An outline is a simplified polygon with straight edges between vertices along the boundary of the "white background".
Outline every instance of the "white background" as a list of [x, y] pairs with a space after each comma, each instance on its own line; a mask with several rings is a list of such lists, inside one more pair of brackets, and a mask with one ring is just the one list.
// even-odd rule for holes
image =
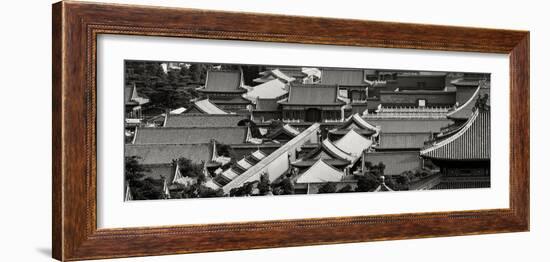
[[[550, 96], [546, 71], [550, 68], [548, 13], [549, 8], [541, 1], [476, 1], [462, 0], [447, 4], [440, 1], [394, 1], [390, 0], [373, 2], [357, 1], [299, 1], [295, 0], [261, 1], [232, 0], [228, 1], [135, 1], [118, 1], [118, 2], [137, 3], [151, 3], [167, 5], [213, 9], [381, 20], [531, 30], [531, 36], [531, 157], [531, 233], [521, 233], [397, 241], [291, 248], [286, 248], [128, 259], [124, 261], [275, 261], [311, 260], [316, 261], [355, 260], [378, 260], [393, 261], [406, 259], [412, 261], [548, 261], [547, 247], [550, 240], [550, 213], [549, 209], [550, 194], [547, 189], [550, 181], [546, 167], [548, 149], [550, 145], [548, 135], [547, 101]], [[0, 10], [2, 39], [0, 53], [2, 100], [0, 104], [0, 112], [3, 121], [0, 133], [0, 147], [3, 184], [0, 193], [2, 212], [0, 227], [1, 252], [0, 257], [2, 261], [48, 261], [51, 254], [51, 173], [51, 20], [50, 1], [8, 1]]]

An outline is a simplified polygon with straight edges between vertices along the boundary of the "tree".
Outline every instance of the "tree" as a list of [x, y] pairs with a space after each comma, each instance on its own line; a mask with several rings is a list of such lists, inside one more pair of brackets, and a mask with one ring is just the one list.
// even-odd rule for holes
[[144, 177], [146, 172], [150, 171], [142, 166], [139, 161], [140, 161], [141, 157], [137, 156], [128, 156], [126, 157], [125, 158], [125, 179], [131, 181], [138, 180]]
[[271, 191], [270, 183], [269, 178], [269, 174], [266, 172], [264, 172], [260, 177], [259, 183], [258, 185], [258, 189], [260, 193], [260, 195], [265, 195], [269, 192]]
[[251, 195], [255, 185], [259, 181], [251, 181], [253, 182], [248, 182], [244, 183], [241, 187], [231, 189], [229, 195], [233, 197], [236, 196], [249, 196]]
[[383, 162], [379, 162], [377, 166], [377, 168], [379, 172], [379, 176], [385, 175], [384, 174], [384, 172], [386, 167], [384, 163]]
[[280, 189], [282, 190], [281, 193], [283, 195], [287, 195], [294, 194], [295, 192], [294, 184], [293, 183], [290, 179], [289, 177], [285, 176], [279, 184]]
[[222, 189], [215, 190], [211, 188], [207, 187], [203, 185], [199, 185], [197, 189], [198, 195], [198, 197], [203, 198], [220, 197], [224, 196], [224, 193]]
[[221, 156], [228, 157], [233, 159], [235, 155], [235, 153], [233, 149], [230, 145], [218, 143], [217, 146], [217, 152], [219, 156]]
[[335, 183], [327, 182], [320, 187], [318, 191], [318, 194], [331, 193], [335, 193], [336, 191], [336, 185]]
[[366, 174], [368, 175], [365, 175], [357, 176], [357, 187], [355, 191], [358, 192], [369, 192], [374, 190], [379, 186], [379, 182], [376, 178], [371, 175]]
[[140, 157], [136, 156], [125, 157], [125, 180], [129, 183], [131, 190], [132, 195], [134, 200], [160, 199], [164, 197], [162, 191], [164, 184], [164, 180], [162, 179], [144, 178], [146, 172], [149, 172], [149, 170], [139, 163]]
[[347, 184], [349, 185], [346, 185], [337, 191], [339, 193], [346, 193], [353, 192], [351, 185]]

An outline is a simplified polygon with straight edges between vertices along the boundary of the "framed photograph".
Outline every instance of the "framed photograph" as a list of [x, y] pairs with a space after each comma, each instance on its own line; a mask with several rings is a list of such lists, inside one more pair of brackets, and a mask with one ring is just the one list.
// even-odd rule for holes
[[60, 2], [53, 5], [53, 257], [59, 260], [93, 259], [416, 238], [529, 231], [529, 32], [521, 31], [211, 11], [186, 9], [73, 2]]

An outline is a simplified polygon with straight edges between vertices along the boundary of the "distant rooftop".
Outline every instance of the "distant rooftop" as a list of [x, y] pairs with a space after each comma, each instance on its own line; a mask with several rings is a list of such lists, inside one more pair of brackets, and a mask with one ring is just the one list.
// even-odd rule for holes
[[281, 104], [286, 105], [343, 105], [346, 104], [338, 99], [338, 89], [337, 85], [309, 84], [291, 84], [290, 88], [289, 97], [286, 101], [280, 102]]
[[345, 69], [329, 68], [325, 68], [321, 70], [321, 84], [328, 84], [332, 85], [335, 84], [343, 86], [351, 86], [366, 85], [364, 73], [363, 69]]
[[245, 95], [252, 100], [255, 100], [259, 98], [262, 99], [278, 98], [283, 96], [289, 92], [286, 89], [286, 84], [277, 78], [272, 80], [268, 81], [256, 86], [252, 87], [252, 90]]
[[212, 147], [211, 143], [204, 143], [200, 144], [130, 144], [125, 146], [125, 156], [136, 156], [141, 157], [140, 163], [146, 165], [151, 165], [168, 164], [172, 163], [172, 160], [184, 157], [195, 163], [199, 163], [202, 161], [209, 161], [212, 157]]
[[208, 114], [229, 114], [229, 113], [221, 109], [210, 101], [209, 99], [203, 99], [205, 100], [200, 100], [193, 103], [184, 113], [188, 112], [192, 112], [195, 110], [201, 113]]
[[219, 143], [228, 144], [239, 144], [244, 143], [247, 132], [247, 127], [215, 127], [193, 128], [181, 128], [163, 127], [161, 128], [138, 128], [135, 135], [134, 144], [189, 144], [208, 143], [213, 139]]
[[207, 72], [206, 83], [204, 87], [198, 89], [198, 91], [207, 93], [212, 92], [237, 93], [243, 93], [247, 91], [241, 87], [242, 80], [240, 71], [221, 71], [211, 70]]
[[169, 114], [165, 122], [165, 127], [237, 127], [239, 121], [244, 119], [248, 119], [248, 117], [243, 115], [229, 114], [185, 114], [177, 115]]

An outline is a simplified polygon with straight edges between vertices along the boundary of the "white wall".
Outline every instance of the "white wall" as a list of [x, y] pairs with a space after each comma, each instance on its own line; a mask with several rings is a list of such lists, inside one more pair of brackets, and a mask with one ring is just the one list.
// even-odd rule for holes
[[[363, 260], [370, 261], [383, 259], [387, 261], [406, 260], [439, 261], [548, 261], [547, 247], [550, 240], [550, 212], [548, 208], [550, 200], [550, 178], [545, 165], [549, 144], [546, 100], [550, 95], [550, 88], [546, 80], [550, 66], [549, 40], [550, 30], [545, 25], [548, 21], [548, 10], [543, 1], [497, 2], [464, 0], [445, 3], [438, 1], [423, 1], [389, 0], [372, 2], [343, 0], [335, 1], [302, 1], [292, 0], [248, 1], [244, 0], [218, 1], [213, 0], [113, 1], [104, 0], [109, 2], [138, 3], [240, 11], [355, 18], [363, 19], [519, 29], [531, 30], [531, 116], [532, 120], [531, 135], [531, 172], [532, 180], [531, 233], [522, 233], [367, 243], [244, 251], [128, 259], [123, 261], [288, 261], [297, 260], [326, 261], [345, 260], [356, 261]], [[51, 48], [50, 1], [39, 0], [27, 1], [7, 1], [0, 10], [2, 39], [0, 53], [2, 99], [0, 104], [3, 123], [0, 133], [0, 146], [3, 183], [0, 193], [2, 212], [0, 227], [1, 249], [0, 256], [2, 261], [48, 261], [50, 256], [51, 222], [50, 201], [51, 189], [51, 108]]]

